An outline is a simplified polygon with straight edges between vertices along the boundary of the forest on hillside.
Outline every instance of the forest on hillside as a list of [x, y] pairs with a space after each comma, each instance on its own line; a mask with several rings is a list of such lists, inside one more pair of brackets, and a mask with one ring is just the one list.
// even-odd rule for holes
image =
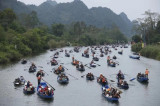
[[98, 28], [95, 26], [91, 25], [87, 25], [83, 22], [73, 22], [70, 24], [66, 25], [58, 23], [54, 24], [53, 24], [49, 27], [42, 24], [39, 20], [35, 11], [30, 12], [32, 13], [25, 14], [25, 13], [20, 17], [16, 15], [12, 9], [7, 8], [1, 11], [0, 12], [0, 33], [1, 31], [0, 38], [0, 63], [6, 63], [19, 60], [23, 57], [26, 56], [34, 54], [40, 53], [50, 48], [53, 48], [65, 46], [69, 46], [69, 44], [72, 44], [72, 46], [76, 46], [91, 45], [108, 44], [113, 43], [122, 43], [127, 42], [127, 39], [120, 31], [117, 26], [113, 26], [112, 28]]

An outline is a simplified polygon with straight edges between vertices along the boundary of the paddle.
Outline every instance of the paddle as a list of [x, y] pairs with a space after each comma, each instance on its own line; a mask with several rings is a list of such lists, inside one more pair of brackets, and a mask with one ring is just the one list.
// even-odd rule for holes
[[106, 78], [112, 82], [114, 82], [116, 81]]
[[90, 70], [91, 68], [92, 67], [88, 67], [87, 64], [85, 65], [83, 65], [89, 68]]
[[130, 81], [132, 81], [136, 79], [137, 78], [134, 78], [130, 79]]
[[48, 76], [49, 74], [45, 71], [43, 69], [43, 73], [44, 71]]
[[74, 78], [77, 80], [79, 79], [70, 74], [66, 72], [65, 73]]
[[21, 91], [22, 91], [22, 90], [15, 87], [14, 89]]
[[68, 70], [69, 69], [63, 66], [64, 68]]
[[39, 68], [43, 68], [43, 66], [38, 66]]
[[87, 74], [80, 76], [83, 77]]
[[96, 63], [94, 64], [97, 64], [98, 66], [102, 66]]
[[42, 78], [41, 79], [45, 82], [54, 90], [56, 89], [52, 86], [46, 81]]

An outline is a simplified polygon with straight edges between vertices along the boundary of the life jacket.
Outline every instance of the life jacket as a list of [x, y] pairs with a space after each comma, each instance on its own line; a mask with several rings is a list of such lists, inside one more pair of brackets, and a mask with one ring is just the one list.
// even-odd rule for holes
[[39, 76], [36, 78], [39, 80], [42, 78]]
[[102, 78], [102, 83], [106, 82], [105, 78]]
[[62, 70], [62, 67], [61, 66], [57, 69]]
[[148, 69], [147, 71], [146, 69], [145, 74], [148, 75], [149, 73]]

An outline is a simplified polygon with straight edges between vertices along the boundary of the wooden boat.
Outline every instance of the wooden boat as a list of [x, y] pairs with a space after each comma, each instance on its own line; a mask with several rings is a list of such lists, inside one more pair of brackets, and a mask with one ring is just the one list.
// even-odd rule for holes
[[46, 83], [45, 82], [41, 82], [37, 87], [37, 93], [41, 98], [48, 99], [52, 99], [54, 95], [52, 88], [50, 92], [48, 95], [44, 92], [40, 92], [42, 91], [40, 90], [45, 88], [48, 87]]
[[105, 78], [105, 82], [102, 82], [102, 79], [99, 77], [97, 77], [97, 82], [102, 85], [105, 86], [103, 85], [108, 85], [108, 83], [107, 78], [103, 77]]
[[96, 64], [90, 64], [90, 68], [91, 67], [95, 68], [96, 66]]
[[65, 53], [66, 58], [67, 57], [70, 57], [70, 54], [69, 53]]
[[79, 68], [75, 68], [79, 71], [85, 71], [85, 70], [84, 66], [82, 69], [79, 65]]
[[26, 58], [25, 60], [24, 58], [21, 62], [21, 64], [26, 64], [27, 62]]
[[79, 48], [77, 47], [75, 47], [74, 50], [74, 52], [78, 53], [79, 52]]
[[29, 68], [29, 72], [36, 72], [37, 68], [36, 66], [32, 66]]
[[128, 83], [124, 84], [117, 83], [117, 86], [122, 89], [128, 89], [129, 87]]
[[104, 97], [109, 101], [114, 102], [118, 102], [119, 98], [115, 98], [107, 96], [103, 93], [102, 92], [103, 97]]
[[61, 84], [65, 84], [69, 83], [69, 80], [68, 75], [67, 77], [64, 73], [60, 73], [62, 74], [59, 74], [57, 78], [57, 82], [59, 82]]
[[102, 96], [106, 98], [109, 102], [118, 102], [119, 98], [117, 97], [113, 97], [108, 95], [107, 96], [105, 92], [107, 91], [105, 90], [109, 88], [107, 84], [106, 86], [103, 86], [102, 89]]
[[129, 57], [133, 59], [140, 59], [140, 56], [136, 55], [130, 55]]
[[59, 65], [58, 64], [58, 62], [56, 61], [51, 61], [51, 66]]
[[63, 67], [61, 71], [57, 69], [54, 69], [54, 73], [56, 74], [59, 74], [65, 71], [65, 69]]
[[115, 56], [113, 56], [113, 59], [117, 59], [117, 57]]
[[92, 80], [90, 81], [94, 80], [94, 75], [93, 74], [89, 74], [89, 72], [86, 76], [87, 81], [88, 80]]
[[115, 67], [116, 67], [116, 64], [112, 63], [109, 63], [108, 61], [108, 66]]
[[119, 52], [117, 53], [122, 55], [124, 53], [121, 51], [117, 51]]
[[147, 79], [149, 78], [144, 75], [138, 76], [137, 74], [137, 80], [140, 82], [144, 83], [148, 82], [149, 79]]
[[86, 54], [82, 53], [82, 57], [84, 57], [89, 58], [89, 54]]
[[15, 86], [25, 85], [23, 84], [25, 84], [25, 80], [24, 79], [16, 78], [14, 82], [13, 82]]
[[99, 58], [97, 57], [93, 57], [94, 62], [95, 61], [99, 61]]
[[[27, 87], [26, 86], [23, 88], [23, 92], [24, 94], [32, 94], [35, 93], [35, 88], [33, 86], [32, 87]], [[26, 88], [25, 87], [26, 87]]]

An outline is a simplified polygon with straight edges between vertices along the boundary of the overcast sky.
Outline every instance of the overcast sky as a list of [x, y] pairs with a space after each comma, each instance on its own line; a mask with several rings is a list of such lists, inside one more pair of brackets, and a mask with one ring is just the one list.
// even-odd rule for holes
[[[100, 7], [98, 6], [110, 8], [112, 11], [118, 14], [122, 12], [126, 13], [129, 19], [132, 20], [139, 18], [142, 18], [143, 16], [142, 14], [147, 10], [151, 10], [153, 12], [158, 12], [160, 15], [160, 0], [80, 0], [82, 1], [89, 7], [87, 8], [96, 7]], [[23, 2], [26, 4], [32, 4], [39, 5], [45, 1], [47, 0], [17, 0]], [[57, 3], [64, 2], [71, 2], [74, 0], [56, 0]]]

